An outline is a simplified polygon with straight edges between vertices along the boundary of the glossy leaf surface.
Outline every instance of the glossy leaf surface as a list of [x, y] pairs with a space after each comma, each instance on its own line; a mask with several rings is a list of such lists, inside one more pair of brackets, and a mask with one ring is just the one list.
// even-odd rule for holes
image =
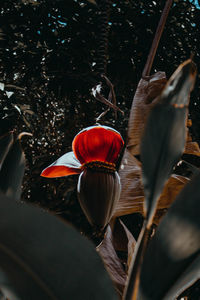
[[48, 214], [37, 208], [14, 202], [7, 198], [1, 197], [0, 202], [0, 267], [2, 273], [6, 276], [0, 276], [0, 287], [9, 282], [8, 290], [12, 290], [17, 297], [22, 300], [70, 299], [103, 299], [112, 300], [117, 299], [112, 283], [99, 258], [92, 244], [84, 238], [74, 229], [53, 216]]

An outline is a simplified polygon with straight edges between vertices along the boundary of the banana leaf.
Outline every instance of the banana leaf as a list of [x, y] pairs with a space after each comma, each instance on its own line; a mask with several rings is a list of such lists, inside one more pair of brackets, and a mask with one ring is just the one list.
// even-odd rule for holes
[[190, 183], [186, 185], [163, 218], [154, 236], [148, 246], [145, 254], [141, 272], [138, 299], [143, 300], [152, 299], [156, 300], [161, 299], [174, 299], [193, 283], [200, 278], [200, 199], [200, 174], [198, 174]]
[[47, 213], [40, 209], [16, 202], [1, 195], [0, 200], [0, 289], [7, 298], [25, 300], [76, 299], [100, 299], [117, 299], [112, 283], [107, 273], [104, 268], [100, 258], [96, 252], [93, 245], [68, 224], [66, 224], [59, 219]]

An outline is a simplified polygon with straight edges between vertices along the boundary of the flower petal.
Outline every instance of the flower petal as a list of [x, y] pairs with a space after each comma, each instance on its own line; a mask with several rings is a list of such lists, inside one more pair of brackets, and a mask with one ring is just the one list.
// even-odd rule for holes
[[81, 172], [81, 168], [80, 170], [81, 165], [74, 155], [74, 154], [72, 151], [67, 153], [62, 156], [48, 167], [43, 170], [41, 174], [41, 176], [50, 178], [61, 177], [78, 174], [82, 173]]
[[123, 140], [119, 132], [118, 132], [112, 128], [105, 126], [91, 126], [79, 132], [75, 137], [73, 141], [72, 146], [74, 153], [77, 158], [82, 164], [93, 161], [99, 161], [111, 163], [116, 163], [121, 150], [124, 144]]

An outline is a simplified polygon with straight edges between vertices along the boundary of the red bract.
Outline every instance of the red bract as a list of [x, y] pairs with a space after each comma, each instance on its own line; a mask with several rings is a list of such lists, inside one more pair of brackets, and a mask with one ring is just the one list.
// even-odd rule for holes
[[123, 141], [120, 134], [112, 128], [104, 126], [93, 126], [85, 129], [78, 133], [75, 137], [72, 144], [73, 151], [78, 160], [83, 164], [93, 161], [98, 161], [112, 163], [116, 163], [120, 152], [123, 145]]
[[124, 143], [120, 134], [115, 130], [109, 127], [99, 125], [86, 128], [78, 133], [75, 137], [72, 144], [73, 152], [66, 153], [42, 172], [41, 176], [50, 178], [55, 177], [60, 177], [77, 174], [81, 173], [78, 184], [78, 196], [80, 204], [89, 222], [92, 224], [102, 228], [108, 223], [112, 215], [115, 205], [120, 197], [120, 179], [116, 171], [116, 163]]

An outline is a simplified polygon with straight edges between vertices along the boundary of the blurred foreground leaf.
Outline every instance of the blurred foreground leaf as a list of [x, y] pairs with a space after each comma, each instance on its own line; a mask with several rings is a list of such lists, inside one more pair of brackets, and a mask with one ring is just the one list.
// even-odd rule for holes
[[145, 196], [144, 209], [147, 222], [147, 227], [150, 227], [155, 213], [158, 199], [163, 189], [165, 183], [169, 177], [175, 164], [180, 158], [185, 146], [186, 136], [186, 123], [188, 110], [187, 107], [188, 106], [190, 93], [194, 85], [196, 74], [196, 68], [194, 64], [191, 60], [188, 60], [180, 65], [171, 77], [161, 95], [159, 101], [153, 108], [149, 116], [142, 141], [141, 147], [142, 173]]
[[198, 175], [184, 188], [163, 218], [154, 237], [149, 244], [145, 255], [141, 272], [141, 278], [138, 299], [152, 299], [156, 300], [161, 299], [174, 299], [184, 290], [198, 279], [200, 278], [200, 199], [200, 175]]
[[128, 300], [137, 298], [138, 292], [140, 272], [146, 247], [151, 233], [151, 228], [156, 211], [158, 200], [166, 182], [172, 172], [174, 166], [179, 160], [181, 155], [184, 150], [186, 138], [186, 125], [190, 93], [193, 88], [196, 76], [196, 67], [193, 62], [189, 59], [179, 66], [169, 80], [161, 94], [157, 102], [153, 107], [149, 115], [142, 140], [141, 145], [142, 175], [145, 196], [144, 207], [144, 212], [145, 220], [137, 244], [135, 253], [133, 257], [129, 271], [128, 278], [124, 294], [124, 299]]
[[110, 279], [92, 245], [89, 241], [85, 239], [74, 229], [53, 216], [49, 215], [40, 209], [17, 203], [1, 195], [0, 204], [0, 288], [6, 296], [11, 294], [16, 297], [11, 299], [27, 300], [66, 299], [109, 299], [117, 299]]

